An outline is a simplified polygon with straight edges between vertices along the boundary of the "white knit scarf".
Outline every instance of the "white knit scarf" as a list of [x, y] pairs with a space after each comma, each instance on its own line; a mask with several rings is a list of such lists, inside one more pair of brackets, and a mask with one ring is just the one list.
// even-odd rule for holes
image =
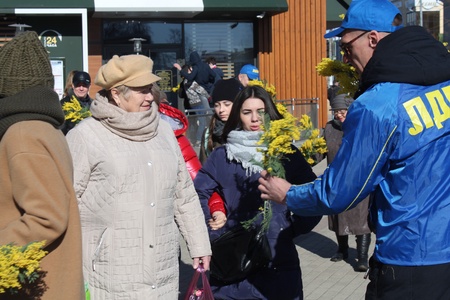
[[249, 176], [253, 173], [257, 173], [262, 171], [264, 169], [262, 167], [255, 164], [255, 162], [262, 162], [262, 153], [256, 149], [266, 150], [266, 147], [262, 145], [257, 145], [257, 141], [258, 142], [263, 132], [261, 131], [240, 131], [234, 130], [229, 133], [227, 139], [227, 143], [225, 144], [227, 152], [227, 158], [230, 160], [234, 160], [242, 164], [243, 167], [246, 171], [246, 175]]

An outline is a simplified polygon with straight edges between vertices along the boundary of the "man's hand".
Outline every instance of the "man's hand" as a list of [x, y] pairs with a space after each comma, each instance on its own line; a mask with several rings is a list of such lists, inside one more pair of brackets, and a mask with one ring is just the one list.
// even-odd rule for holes
[[217, 211], [212, 214], [212, 219], [210, 219], [208, 223], [212, 230], [217, 230], [223, 227], [225, 224], [227, 220], [226, 215], [221, 211]]
[[193, 268], [196, 269], [199, 267], [200, 263], [202, 263], [205, 270], [209, 270], [210, 264], [211, 256], [202, 256], [204, 257], [199, 257], [193, 258]]
[[271, 176], [267, 171], [263, 170], [261, 173], [261, 176], [259, 180], [260, 185], [258, 187], [261, 192], [261, 198], [266, 200], [270, 200], [282, 204], [286, 204], [286, 193], [291, 188], [291, 184], [285, 180], [280, 178]]

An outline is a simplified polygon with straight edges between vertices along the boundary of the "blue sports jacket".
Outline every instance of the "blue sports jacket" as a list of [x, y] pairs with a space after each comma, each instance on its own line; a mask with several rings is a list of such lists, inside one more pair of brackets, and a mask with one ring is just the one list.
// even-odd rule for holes
[[332, 163], [321, 176], [311, 183], [291, 187], [287, 194], [287, 204], [290, 210], [299, 215], [335, 214], [351, 208], [374, 191], [370, 215], [376, 231], [375, 259], [383, 263], [404, 266], [417, 266], [450, 263], [450, 71], [450, 56], [446, 49], [423, 29], [418, 27], [406, 27], [382, 39], [362, 75], [362, 93], [351, 106], [343, 125], [344, 135], [340, 150]]

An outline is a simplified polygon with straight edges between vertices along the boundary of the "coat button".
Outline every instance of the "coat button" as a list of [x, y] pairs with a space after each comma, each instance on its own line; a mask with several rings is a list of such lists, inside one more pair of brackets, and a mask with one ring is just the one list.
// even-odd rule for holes
[[153, 248], [154, 247], [151, 243], [149, 246], [149, 248]]
[[150, 286], [153, 288], [151, 289], [156, 289], [156, 286], [154, 285]]
[[156, 205], [153, 203], [149, 204], [153, 207]]
[[151, 160], [149, 163], [148, 161], [148, 166], [151, 166], [152, 164]]

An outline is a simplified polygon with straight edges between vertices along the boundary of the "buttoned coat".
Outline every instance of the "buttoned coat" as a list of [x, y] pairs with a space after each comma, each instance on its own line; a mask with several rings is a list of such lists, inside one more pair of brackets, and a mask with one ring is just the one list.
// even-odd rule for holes
[[[148, 139], [138, 141], [132, 136], [125, 138], [114, 133], [94, 118], [88, 118], [77, 125], [67, 136], [75, 166], [75, 190], [79, 203], [83, 235], [83, 260], [85, 277], [90, 287], [92, 299], [178, 299], [178, 275], [179, 229], [185, 238], [191, 257], [199, 257], [212, 254], [201, 207], [176, 139], [170, 126], [158, 117], [150, 122], [155, 122], [152, 130], [156, 130], [155, 135]], [[132, 113], [124, 119], [129, 119], [133, 117]], [[151, 110], [158, 110], [155, 104]], [[93, 102], [94, 107], [98, 99]], [[92, 109], [94, 115], [96, 107]]]

